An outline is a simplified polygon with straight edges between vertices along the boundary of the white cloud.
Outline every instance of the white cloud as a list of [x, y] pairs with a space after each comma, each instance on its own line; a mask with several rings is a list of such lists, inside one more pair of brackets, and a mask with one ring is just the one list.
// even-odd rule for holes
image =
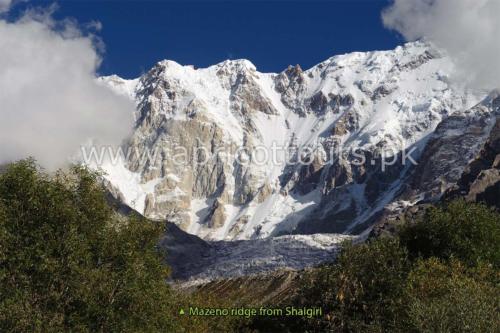
[[12, 0], [0, 0], [0, 13], [7, 12], [9, 10]]
[[97, 50], [96, 38], [83, 35], [76, 25], [70, 21], [60, 22], [53, 21], [50, 14], [32, 11], [14, 23], [0, 20], [0, 164], [33, 155], [43, 166], [51, 169], [62, 166], [68, 158], [79, 151], [79, 146], [91, 138], [102, 144], [118, 145], [129, 133], [133, 125], [134, 104], [124, 97], [118, 96], [96, 82], [96, 72], [101, 60]]
[[455, 60], [457, 66], [459, 78], [478, 88], [500, 88], [500, 1], [496, 0], [395, 0], [393, 4], [383, 12], [382, 17], [386, 26], [399, 32], [408, 40], [424, 38], [431, 41], [437, 46], [447, 51], [450, 56]]

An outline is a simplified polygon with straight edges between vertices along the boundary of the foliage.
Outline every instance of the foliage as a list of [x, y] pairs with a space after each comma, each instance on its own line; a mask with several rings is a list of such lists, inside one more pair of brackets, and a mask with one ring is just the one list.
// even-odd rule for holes
[[457, 200], [444, 207], [434, 207], [429, 210], [424, 219], [415, 223], [408, 223], [400, 232], [401, 243], [407, 248], [412, 258], [421, 257], [425, 258], [436, 257], [445, 259], [456, 258], [472, 266], [479, 262], [486, 261], [495, 265], [500, 265], [500, 214], [482, 204], [471, 204], [461, 200]]
[[155, 245], [164, 228], [160, 225], [137, 217], [119, 219], [109, 207], [105, 199], [105, 195], [97, 181], [97, 175], [81, 167], [75, 167], [66, 173], [60, 172], [51, 176], [39, 170], [33, 160], [26, 160], [10, 165], [0, 177], [0, 331], [7, 332], [171, 332], [177, 330], [172, 317], [172, 293], [165, 280], [169, 273], [161, 261], [162, 256]]
[[218, 295], [201, 291], [187, 291], [177, 293], [176, 309], [185, 309], [185, 315], [179, 315], [175, 317], [182, 329], [177, 332], [196, 333], [209, 333], [242, 332], [249, 332], [246, 327], [250, 320], [244, 317], [232, 316], [188, 316], [189, 306], [195, 306], [203, 308], [231, 308], [240, 306], [249, 307], [249, 304], [240, 304], [237, 298], [222, 298]]
[[321, 306], [325, 313], [325, 317], [312, 320], [306, 320], [306, 324], [318, 332], [329, 331], [340, 331], [361, 332], [380, 331], [382, 327], [389, 328], [395, 326], [399, 319], [405, 278], [408, 270], [408, 263], [405, 250], [399, 246], [398, 240], [385, 238], [358, 245], [346, 244], [335, 265], [328, 265], [314, 271], [304, 280], [303, 289], [297, 299], [297, 306]]
[[454, 260], [447, 264], [435, 258], [419, 261], [414, 268], [408, 278], [406, 291], [407, 299], [408, 326], [419, 332], [496, 332], [500, 326], [499, 309], [499, 291], [498, 287], [499, 275], [488, 265], [480, 265], [474, 268], [468, 268], [458, 261]]
[[408, 222], [395, 237], [375, 239], [359, 244], [345, 244], [335, 263], [302, 273], [299, 290], [288, 304], [267, 304], [273, 306], [322, 307], [325, 315], [308, 319], [301, 317], [256, 317], [249, 319], [238, 317], [197, 317], [178, 314], [180, 307], [187, 311], [190, 305], [209, 308], [249, 306], [236, 297], [223, 299], [215, 293], [174, 291], [167, 285], [168, 270], [162, 262], [164, 255], [156, 245], [164, 230], [162, 225], [137, 216], [123, 217], [115, 213], [108, 205], [98, 181], [98, 175], [80, 167], [50, 175], [40, 170], [31, 159], [10, 165], [0, 176], [0, 331], [5, 332], [324, 332], [494, 332], [500, 325], [499, 311], [500, 215], [484, 206], [457, 201], [446, 206], [432, 208], [423, 219]]
[[500, 215], [483, 205], [455, 201], [446, 206], [432, 208], [424, 219], [409, 222], [394, 238], [381, 238], [358, 244], [347, 244], [337, 258], [337, 262], [314, 270], [303, 278], [303, 285], [294, 301], [299, 306], [322, 306], [326, 314], [323, 318], [289, 320], [281, 332], [493, 332], [500, 327], [499, 271]]

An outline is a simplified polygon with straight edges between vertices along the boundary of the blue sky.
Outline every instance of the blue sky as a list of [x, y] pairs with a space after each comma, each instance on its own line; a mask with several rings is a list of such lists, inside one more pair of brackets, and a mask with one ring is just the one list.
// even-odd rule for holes
[[[175, 60], [179, 63], [205, 67], [229, 58], [234, 59], [245, 58], [254, 63], [260, 72], [279, 72], [291, 64], [299, 64], [304, 68], [309, 68], [333, 55], [347, 52], [394, 48], [403, 42], [402, 38], [383, 27], [379, 13], [390, 2], [386, 0], [275, 1], [173, 1], [169, 0], [135, 1], [64, 0], [58, 2], [59, 10], [55, 13], [56, 18], [72, 17], [83, 23], [96, 20], [102, 23], [103, 28], [99, 34], [107, 47], [99, 74], [107, 75], [115, 73], [126, 78], [136, 77], [148, 69], [156, 62], [163, 59]], [[28, 4], [46, 4], [50, 2], [37, 1]], [[20, 4], [18, 9], [22, 9], [25, 4]]]

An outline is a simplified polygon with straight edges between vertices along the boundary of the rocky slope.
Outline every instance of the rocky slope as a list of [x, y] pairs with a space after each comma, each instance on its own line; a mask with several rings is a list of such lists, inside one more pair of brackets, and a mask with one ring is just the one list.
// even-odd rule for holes
[[[474, 135], [469, 135], [480, 130], [463, 122], [472, 119], [452, 117], [440, 124], [437, 133], [444, 130], [453, 131], [459, 125], [461, 135], [443, 136], [435, 135], [434, 139], [430, 141], [426, 148], [426, 153], [430, 158], [443, 157], [439, 159], [424, 162], [416, 169], [412, 184], [434, 183], [436, 190], [440, 188], [441, 180], [450, 175], [459, 180], [450, 187], [446, 187], [444, 192], [434, 191], [437, 197], [430, 196], [411, 206], [396, 205], [397, 201], [390, 207], [386, 207], [375, 222], [369, 237], [379, 237], [385, 235], [393, 235], [399, 226], [409, 221], [414, 221], [424, 217], [428, 208], [432, 207], [432, 203], [442, 204], [455, 199], [463, 199], [469, 202], [483, 203], [491, 207], [500, 208], [500, 95], [494, 92], [475, 108], [484, 109], [485, 113], [476, 114], [471, 123], [484, 123], [484, 117], [488, 118], [488, 123], [482, 127], [481, 133], [489, 133], [487, 137]], [[456, 159], [449, 159], [449, 155], [454, 156], [460, 153], [468, 157], [472, 154], [469, 147], [473, 147], [472, 151], [476, 151], [479, 144], [480, 150], [467, 165], [463, 165], [464, 160], [457, 161], [463, 164], [456, 165]], [[410, 189], [402, 194], [400, 198], [410, 195], [414, 190], [415, 184]], [[463, 171], [459, 177], [455, 176], [459, 170]], [[441, 155], [435, 151], [442, 151]]]
[[[454, 69], [448, 59], [428, 44], [415, 42], [387, 51], [348, 54], [333, 57], [306, 71], [296, 66], [277, 74], [260, 72], [247, 60], [227, 61], [202, 70], [163, 60], [137, 80], [124, 80], [115, 76], [102, 78], [103, 83], [137, 101], [136, 126], [121, 158], [97, 164], [107, 173], [106, 177], [116, 197], [148, 217], [173, 221], [183, 230], [209, 240], [257, 239], [287, 234], [342, 233], [363, 233], [385, 209], [396, 210], [424, 199], [436, 198], [457, 181], [469, 161], [476, 155], [494, 124], [494, 98], [484, 99], [485, 92], [469, 92], [449, 82], [448, 75]], [[294, 163], [298, 158], [306, 163]], [[408, 156], [419, 164], [414, 165]]]
[[174, 286], [180, 290], [187, 293], [194, 293], [215, 297], [226, 300], [236, 300], [237, 304], [243, 304], [247, 307], [254, 306], [260, 306], [268, 304], [285, 304], [293, 298], [302, 285], [303, 282], [302, 277], [304, 271], [285, 270], [280, 270], [275, 272], [250, 276], [221, 279], [212, 281], [202, 284], [191, 285], [189, 284], [179, 284]]
[[[460, 197], [464, 197], [466, 201], [475, 202], [481, 202], [500, 209], [500, 114], [496, 118], [496, 122], [486, 142], [482, 148], [479, 154], [467, 167], [456, 185], [448, 189], [444, 195], [444, 199], [448, 200]], [[500, 99], [499, 97], [497, 108], [500, 109]]]

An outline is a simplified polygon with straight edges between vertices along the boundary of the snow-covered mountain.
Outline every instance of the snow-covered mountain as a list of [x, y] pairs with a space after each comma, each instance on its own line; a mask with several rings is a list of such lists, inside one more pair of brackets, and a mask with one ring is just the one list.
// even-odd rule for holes
[[[280, 73], [261, 73], [247, 60], [228, 61], [203, 69], [180, 65], [172, 61], [162, 61], [136, 80], [125, 80], [113, 75], [100, 80], [137, 102], [136, 128], [124, 148], [125, 157], [103, 163], [100, 167], [107, 173], [106, 178], [116, 197], [148, 217], [155, 219], [168, 219], [190, 233], [212, 240], [253, 239], [292, 233], [363, 233], [383, 209], [397, 209], [421, 200], [437, 197], [459, 178], [465, 166], [476, 154], [494, 123], [493, 102], [497, 96], [486, 97], [486, 92], [470, 92], [448, 80], [454, 66], [440, 52], [424, 42], [415, 42], [386, 51], [347, 54], [333, 57], [304, 72], [299, 66], [291, 67]], [[301, 160], [308, 163], [288, 163], [285, 154]]]

